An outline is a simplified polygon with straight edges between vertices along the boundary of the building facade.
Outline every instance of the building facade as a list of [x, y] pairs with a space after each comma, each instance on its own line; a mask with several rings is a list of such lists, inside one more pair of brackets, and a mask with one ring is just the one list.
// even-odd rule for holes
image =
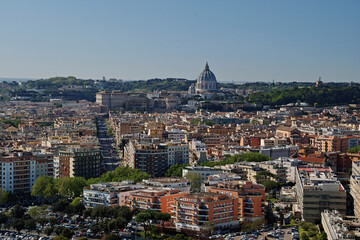
[[168, 152], [168, 165], [169, 167], [175, 164], [189, 164], [189, 148], [188, 144], [184, 144], [179, 142], [170, 142], [166, 144]]
[[166, 146], [157, 144], [143, 144], [131, 142], [125, 146], [124, 151], [124, 162], [126, 166], [146, 172], [153, 177], [163, 177], [168, 167], [168, 151]]
[[336, 176], [332, 171], [330, 167], [297, 167], [296, 180], [297, 202], [302, 215], [303, 220], [315, 223], [321, 223], [321, 213], [325, 210], [337, 210], [341, 213], [346, 214], [346, 191]]
[[353, 198], [354, 204], [354, 212], [355, 216], [359, 219], [360, 222], [360, 161], [353, 161], [352, 164], [352, 173], [350, 177], [350, 193]]
[[100, 150], [96, 148], [69, 148], [64, 151], [59, 151], [59, 178], [66, 177], [83, 177], [87, 179], [91, 178], [95, 178], [100, 176], [101, 163], [101, 159]]
[[248, 220], [246, 221], [251, 221], [264, 218], [265, 210], [265, 190], [264, 186], [250, 182], [238, 181], [225, 181], [214, 186], [207, 188], [207, 191], [212, 193], [225, 194], [230, 197], [238, 198], [238, 219], [241, 221]]
[[145, 189], [130, 193], [130, 196], [128, 204], [131, 208], [137, 208], [141, 210], [152, 210], [171, 214], [172, 212], [175, 201], [174, 199], [180, 197], [184, 196], [188, 194], [188, 192], [182, 192], [177, 189], [165, 190], [167, 189], [152, 189], [148, 188], [150, 189]]
[[191, 194], [176, 198], [173, 210], [174, 214], [174, 222], [177, 230], [190, 230], [199, 232], [206, 230], [208, 223], [212, 224], [215, 230], [224, 229], [237, 228], [239, 225], [237, 208], [238, 202], [237, 198], [230, 197], [224, 194], [212, 193], [203, 193]]
[[0, 156], [1, 169], [0, 170], [1, 182], [0, 187], [8, 192], [17, 193], [30, 193], [33, 185], [36, 179], [40, 176], [53, 176], [53, 154], [45, 154], [26, 152], [16, 152], [9, 155], [4, 156]]

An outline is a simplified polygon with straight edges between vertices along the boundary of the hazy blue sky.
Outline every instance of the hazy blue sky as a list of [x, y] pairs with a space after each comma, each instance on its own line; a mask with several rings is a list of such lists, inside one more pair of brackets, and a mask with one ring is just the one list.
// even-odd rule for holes
[[246, 1], [238, 0], [127, 0], [96, 0], [45, 0], [41, 1], [29, 0], [0, 0], [0, 77], [28, 77], [43, 78], [55, 76], [70, 76], [98, 79], [104, 76], [130, 80], [172, 77], [197, 78], [207, 61], [219, 81], [308, 81], [316, 81], [320, 75], [324, 81], [360, 81], [360, 0], [354, 0], [292, 0], [250, 0]]

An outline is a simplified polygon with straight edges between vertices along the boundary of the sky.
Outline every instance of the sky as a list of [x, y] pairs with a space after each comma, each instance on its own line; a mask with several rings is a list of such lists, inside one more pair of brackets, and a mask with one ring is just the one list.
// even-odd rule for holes
[[295, 1], [281, 0], [109, 0], [0, 0], [0, 77], [15, 78], [45, 78], [59, 76], [72, 76], [89, 79], [114, 78], [126, 80], [137, 80], [173, 77], [177, 78], [196, 79], [203, 69], [207, 60], [219, 82], [290, 81], [316, 81], [321, 75], [323, 82], [338, 81], [351, 81], [360, 82], [360, 0], [299, 0]]

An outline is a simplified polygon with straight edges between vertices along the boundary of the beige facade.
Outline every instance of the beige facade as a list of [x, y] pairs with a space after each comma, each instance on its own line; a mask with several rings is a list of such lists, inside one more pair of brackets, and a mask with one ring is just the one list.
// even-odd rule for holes
[[352, 164], [352, 174], [350, 177], [350, 194], [352, 195], [354, 202], [354, 213], [356, 217], [360, 220], [360, 161], [353, 161]]
[[301, 212], [303, 220], [315, 223], [320, 223], [321, 219], [321, 213], [325, 210], [337, 210], [341, 213], [346, 214], [346, 191], [340, 182], [332, 171], [330, 167], [314, 167], [310, 168], [302, 167], [298, 167], [296, 174], [296, 180], [297, 202]]

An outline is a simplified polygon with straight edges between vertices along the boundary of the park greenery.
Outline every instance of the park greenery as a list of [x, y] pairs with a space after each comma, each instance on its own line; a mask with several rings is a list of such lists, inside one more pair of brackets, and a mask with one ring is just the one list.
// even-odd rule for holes
[[100, 178], [95, 178], [87, 180], [88, 184], [94, 183], [105, 182], [119, 182], [127, 180], [133, 181], [136, 183], [140, 182], [145, 179], [148, 179], [152, 176], [145, 172], [141, 171], [138, 169], [134, 169], [130, 167], [126, 167], [120, 166], [122, 167], [117, 167], [115, 170], [106, 172], [107, 173], [102, 174]]
[[284, 90], [279, 90], [277, 89], [270, 92], [258, 92], [251, 94], [248, 98], [249, 102], [258, 104], [275, 106], [276, 105], [282, 105], [292, 103], [303, 102], [307, 103], [311, 106], [326, 106], [346, 104], [357, 103], [360, 99], [360, 85], [342, 85], [338, 86], [326, 85], [322, 87], [318, 88], [314, 86], [312, 87], [300, 87], [296, 86], [292, 88]]
[[[135, 182], [140, 182], [144, 179], [149, 179], [150, 175], [137, 169], [133, 169], [129, 167], [119, 167], [112, 171], [109, 171], [103, 174], [98, 178], [92, 178], [87, 180], [82, 177], [68, 177], [57, 179], [47, 176], [41, 176], [36, 179], [32, 189], [31, 196], [42, 198], [44, 200], [53, 200], [58, 197], [61, 196], [73, 199], [82, 195], [83, 188], [90, 185], [90, 184], [102, 182], [120, 182], [126, 180], [131, 180]], [[3, 195], [0, 191], [0, 202]]]
[[196, 193], [201, 192], [201, 188], [203, 181], [202, 175], [200, 173], [196, 172], [189, 172], [184, 176], [189, 180], [190, 184], [190, 193]]
[[36, 180], [33, 186], [31, 194], [37, 197], [47, 198], [51, 198], [55, 197], [59, 195], [71, 198], [79, 197], [82, 193], [84, 187], [88, 185], [85, 179], [81, 177], [67, 177], [58, 179], [54, 179], [49, 176], [39, 176]]
[[278, 184], [274, 181], [270, 180], [265, 180], [260, 183], [264, 186], [266, 191], [272, 190], [278, 188]]
[[326, 234], [327, 233], [323, 232], [320, 235], [318, 228], [315, 224], [308, 222], [301, 222], [299, 228], [300, 239], [305, 240], [323, 240], [327, 239]]
[[[269, 161], [270, 159], [271, 158], [263, 154], [250, 152], [240, 154], [236, 154], [232, 156], [226, 156], [226, 159], [219, 161], [213, 161], [203, 162], [198, 165], [203, 166], [214, 167], [217, 166], [223, 166], [229, 164], [233, 164], [237, 162], [256, 162]], [[168, 168], [166, 173], [165, 174], [166, 177], [182, 177], [182, 169], [190, 165], [186, 164], [174, 164]]]
[[2, 225], [5, 229], [9, 229], [11, 228], [16, 231], [19, 232], [22, 230], [31, 231], [35, 230], [38, 219], [33, 215], [35, 211], [31, 212], [31, 207], [28, 212], [22, 207], [19, 205], [15, 205], [9, 212], [5, 213], [6, 212], [1, 212], [0, 215], [0, 225]]
[[263, 181], [270, 180], [274, 180], [278, 179], [278, 176], [277, 175], [270, 172], [266, 170], [262, 171], [256, 174], [255, 177], [257, 183], [262, 183]]
[[111, 137], [115, 136], [114, 135], [113, 129], [112, 128], [108, 120], [106, 118], [105, 122], [107, 129], [107, 134]]
[[1, 122], [5, 124], [8, 124], [12, 126], [17, 128], [20, 123], [21, 123], [21, 119], [19, 118], [15, 118], [11, 119], [0, 119], [0, 123]]
[[198, 125], [199, 123], [202, 124], [209, 126], [213, 126], [215, 123], [215, 122], [211, 120], [207, 120], [201, 121], [201, 119], [197, 118], [193, 119], [190, 121], [191, 126], [192, 125]]
[[346, 152], [351, 153], [359, 153], [360, 151], [360, 146], [356, 147], [353, 147], [347, 150], [349, 151]]
[[247, 153], [237, 154], [236, 154], [232, 156], [227, 156], [227, 158], [223, 160], [219, 161], [211, 161], [200, 163], [200, 166], [209, 166], [207, 167], [223, 166], [229, 164], [233, 164], [239, 162], [258, 162], [269, 161], [270, 159], [271, 158], [261, 153], [245, 152]]
[[162, 226], [165, 221], [169, 221], [171, 217], [171, 215], [167, 213], [164, 213], [152, 210], [147, 210], [138, 213], [135, 218], [136, 222], [137, 222], [143, 225], [145, 234], [144, 235], [145, 238], [147, 238], [147, 234], [146, 234], [149, 229], [151, 230], [151, 235], [155, 232], [153, 231], [155, 230], [151, 229], [151, 221], [160, 221]]
[[175, 165], [170, 166], [167, 170], [165, 174], [166, 177], [182, 177], [182, 169], [186, 167], [187, 166], [189, 166], [189, 164], [173, 164]]

